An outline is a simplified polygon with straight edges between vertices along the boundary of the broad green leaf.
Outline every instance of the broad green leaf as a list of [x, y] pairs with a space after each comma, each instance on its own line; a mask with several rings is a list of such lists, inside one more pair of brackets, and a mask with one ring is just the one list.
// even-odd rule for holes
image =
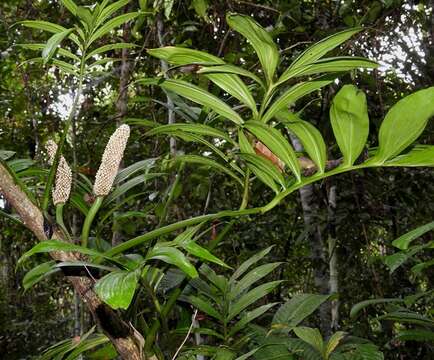
[[198, 297], [194, 296], [189, 296], [185, 299], [199, 310], [214, 318], [218, 320], [223, 321], [223, 319], [216, 309], [215, 305], [208, 302]]
[[181, 270], [187, 275], [192, 278], [198, 277], [198, 274], [195, 268], [185, 256], [181, 251], [173, 247], [160, 246], [156, 246], [147, 254], [147, 260], [160, 260], [169, 264], [171, 264], [177, 267]]
[[290, 169], [298, 181], [300, 181], [301, 175], [298, 160], [292, 147], [279, 130], [276, 129], [268, 125], [254, 121], [250, 121], [245, 124], [245, 128], [248, 130], [259, 140]]
[[87, 60], [96, 55], [107, 52], [112, 50], [125, 49], [130, 49], [136, 47], [136, 45], [135, 44], [127, 43], [117, 43], [115, 44], [110, 44], [102, 46], [92, 51], [87, 55], [86, 54], [85, 60]]
[[365, 146], [369, 131], [369, 119], [365, 94], [353, 85], [344, 85], [334, 98], [330, 110], [330, 118], [333, 130], [336, 140], [343, 155], [343, 166], [349, 166], [353, 165]]
[[432, 100], [434, 97], [434, 87], [430, 87], [416, 92], [407, 96], [396, 103], [387, 113], [381, 125], [379, 133], [379, 149], [373, 161], [383, 163], [387, 160], [399, 154], [412, 143], [416, 140], [423, 131], [428, 121], [434, 114], [434, 103]]
[[294, 85], [287, 90], [277, 99], [276, 99], [262, 117], [261, 120], [266, 123], [276, 116], [276, 114], [282, 110], [286, 110], [294, 103], [300, 98], [313, 92], [329, 84], [334, 80], [334, 76], [325, 76], [310, 81], [298, 83], [299, 84]]
[[430, 222], [415, 229], [401, 236], [392, 242], [392, 245], [400, 249], [401, 250], [407, 250], [411, 242], [416, 239], [420, 237], [426, 233], [434, 229], [434, 222]]
[[276, 45], [268, 32], [255, 21], [250, 16], [232, 13], [228, 13], [226, 17], [227, 22], [230, 27], [245, 37], [251, 44], [257, 54], [265, 74], [268, 83], [272, 82], [279, 59], [279, 53]]
[[295, 327], [293, 330], [296, 336], [302, 340], [309, 344], [314, 348], [321, 354], [323, 353], [324, 348], [324, 344], [323, 339], [318, 329], [317, 328], [303, 327]]
[[242, 180], [232, 171], [227, 168], [214, 160], [211, 159], [203, 156], [193, 155], [180, 155], [175, 158], [175, 161], [180, 161], [188, 163], [200, 164], [206, 166], [210, 166], [208, 167], [214, 168], [230, 176], [243, 186], [244, 185]]
[[416, 146], [407, 153], [397, 156], [387, 161], [382, 165], [386, 166], [393, 166], [416, 167], [434, 167], [434, 146]]
[[229, 321], [240, 314], [240, 313], [250, 305], [254, 303], [261, 298], [265, 296], [276, 288], [282, 281], [273, 281], [261, 285], [251, 290], [243, 295], [234, 303], [230, 305], [229, 309], [229, 313], [227, 317], [226, 321]]
[[178, 94], [192, 101], [208, 107], [215, 112], [239, 125], [243, 124], [244, 122], [240, 115], [224, 102], [215, 96], [199, 87], [191, 84], [187, 82], [180, 80], [165, 80], [159, 85], [164, 89]]
[[365, 300], [356, 304], [351, 308], [350, 315], [351, 318], [356, 317], [359, 313], [362, 310], [371, 305], [387, 303], [397, 303], [404, 302], [404, 300], [399, 298], [384, 298], [380, 299], [373, 299]]
[[[156, 57], [178, 66], [183, 65], [200, 64], [205, 65], [214, 64], [225, 65], [224, 61], [218, 57], [201, 51], [185, 48], [168, 46], [168, 47], [147, 50], [149, 54]], [[226, 92], [245, 104], [257, 115], [256, 103], [247, 87], [237, 75], [224, 73], [210, 73], [205, 76]], [[219, 112], [211, 106], [210, 106], [214, 111]]]
[[233, 140], [224, 132], [210, 126], [201, 124], [177, 123], [173, 124], [162, 125], [154, 128], [146, 133], [147, 136], [151, 136], [161, 134], [170, 134], [177, 131], [191, 132], [191, 133], [208, 136], [224, 139], [230, 143], [233, 143]]
[[17, 266], [26, 260], [31, 256], [38, 253], [44, 253], [56, 251], [73, 252], [77, 252], [88, 255], [93, 256], [102, 256], [104, 255], [95, 250], [77, 245], [56, 240], [47, 240], [38, 243], [31, 249], [22, 255], [18, 261]]
[[411, 341], [430, 342], [434, 342], [434, 333], [433, 331], [425, 330], [413, 329], [409, 329], [411, 330], [400, 330], [397, 335], [396, 337], [401, 341]]
[[266, 276], [273, 271], [273, 270], [283, 263], [277, 262], [275, 263], [270, 263], [266, 264], [256, 267], [249, 272], [235, 284], [229, 293], [229, 299], [235, 299], [238, 297], [253, 284]]
[[105, 35], [114, 29], [135, 18], [140, 14], [137, 12], [132, 12], [130, 13], [124, 14], [116, 17], [112, 19], [105, 23], [92, 34], [88, 42], [88, 46], [89, 46], [95, 41], [101, 37]]
[[292, 73], [297, 72], [299, 68], [302, 68], [315, 62], [327, 53], [347, 40], [352, 36], [362, 30], [362, 28], [352, 28], [337, 33], [325, 38], [311, 46], [298, 56], [286, 71], [282, 75], [279, 80], [279, 82], [285, 81], [292, 77]]
[[327, 159], [327, 149], [323, 137], [317, 128], [308, 122], [302, 120], [292, 113], [285, 111], [286, 112], [281, 112], [277, 115], [277, 119], [285, 125], [291, 132], [295, 134], [302, 144], [304, 149], [311, 159], [317, 166], [319, 173], [323, 173], [324, 172]]
[[26, 290], [33, 286], [41, 280], [56, 272], [60, 271], [60, 269], [57, 269], [53, 266], [57, 263], [53, 260], [51, 261], [45, 262], [35, 267], [26, 273], [22, 281], [24, 289]]
[[287, 302], [280, 307], [275, 314], [272, 321], [272, 328], [278, 328], [283, 327], [288, 328], [296, 326], [315, 311], [319, 306], [330, 298], [330, 295], [302, 294], [295, 295]]
[[44, 59], [44, 63], [47, 63], [51, 58], [54, 54], [57, 48], [64, 39], [75, 30], [73, 29], [68, 29], [61, 32], [55, 34], [50, 37], [42, 51], [42, 58]]
[[356, 69], [361, 68], [377, 68], [379, 64], [374, 61], [360, 57], [343, 56], [341, 57], [325, 58], [317, 61], [314, 63], [293, 69], [289, 72], [282, 75], [282, 76], [277, 83], [279, 85], [286, 81], [290, 78], [302, 76], [311, 75], [322, 73], [339, 72], [345, 72]]
[[208, 1], [206, 0], [192, 0], [192, 6], [197, 14], [197, 15], [206, 20], [208, 20], [207, 12], [208, 6]]
[[94, 287], [95, 291], [100, 299], [114, 309], [127, 309], [132, 301], [138, 282], [138, 274], [134, 271], [115, 271], [106, 275], [97, 281]]
[[346, 333], [342, 331], [338, 331], [332, 335], [328, 341], [324, 352], [325, 358], [328, 359], [332, 353], [343, 339], [346, 335]]
[[13, 151], [4, 150], [0, 150], [0, 159], [5, 160], [7, 160], [14, 156], [17, 153]]
[[424, 270], [430, 267], [434, 266], [434, 259], [432, 260], [420, 263], [416, 265], [411, 268], [412, 273], [416, 274], [417, 275], [419, 274]]
[[77, 13], [77, 6], [74, 2], [73, 0], [60, 0], [60, 1], [65, 7], [66, 8], [74, 15], [78, 14]]
[[[246, 161], [248, 166], [257, 177], [268, 186], [276, 193], [280, 192], [282, 188], [286, 189], [285, 180], [283, 176], [274, 164], [262, 157], [255, 154], [240, 154], [240, 157]], [[279, 183], [280, 187], [277, 185]]]
[[251, 311], [245, 313], [237, 323], [230, 329], [229, 336], [233, 336], [243, 329], [252, 321], [262, 315], [266, 312], [271, 308], [278, 304], [279, 303], [271, 303], [269, 304], [263, 305]]
[[265, 88], [265, 86], [260, 78], [251, 72], [240, 67], [229, 64], [221, 65], [220, 64], [213, 66], [201, 66], [197, 72], [197, 73], [201, 74], [218, 73], [226, 73], [240, 75], [251, 79], [258, 83], [261, 87]]
[[271, 246], [263, 250], [252, 256], [247, 260], [240, 265], [233, 274], [230, 279], [230, 283], [232, 283], [236, 280], [248, 270], [251, 266], [259, 261], [263, 258], [272, 250], [273, 246]]

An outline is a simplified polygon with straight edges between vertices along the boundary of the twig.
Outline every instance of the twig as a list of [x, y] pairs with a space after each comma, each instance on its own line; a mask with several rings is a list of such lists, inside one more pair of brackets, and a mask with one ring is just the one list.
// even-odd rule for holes
[[191, 324], [185, 338], [175, 353], [171, 360], [175, 360], [182, 348], [185, 344], [189, 337], [192, 331], [194, 324], [198, 311], [196, 308], [195, 311], [192, 316], [192, 319]]

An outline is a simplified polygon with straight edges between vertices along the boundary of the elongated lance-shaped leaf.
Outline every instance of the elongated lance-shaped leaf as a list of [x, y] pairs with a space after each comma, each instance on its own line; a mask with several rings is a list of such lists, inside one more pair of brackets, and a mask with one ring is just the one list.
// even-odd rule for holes
[[323, 354], [324, 348], [324, 342], [320, 333], [318, 329], [314, 328], [306, 327], [297, 327], [293, 329], [293, 330], [297, 337], [309, 344], [321, 354]]
[[[155, 49], [149, 49], [148, 52], [151, 55], [175, 65], [182, 65], [201, 64], [206, 65], [210, 64], [225, 65], [225, 62], [220, 58], [205, 52], [192, 49], [169, 46]], [[257, 110], [255, 100], [245, 84], [237, 75], [224, 73], [210, 73], [205, 76], [219, 87], [229, 94], [233, 96], [246, 105], [253, 111], [256, 116]]]
[[240, 67], [229, 64], [225, 64], [223, 65], [205, 66], [201, 66], [197, 72], [197, 73], [201, 74], [218, 73], [223, 73], [236, 74], [242, 76], [247, 77], [253, 80], [258, 83], [261, 87], [266, 88], [263, 82], [260, 78], [250, 71], [244, 69]]
[[56, 262], [52, 260], [52, 261], [45, 262], [35, 267], [26, 273], [22, 281], [25, 291], [43, 279], [50, 275], [60, 271], [60, 269], [54, 268]]
[[202, 165], [211, 167], [223, 172], [235, 179], [238, 183], [243, 186], [243, 183], [241, 179], [233, 172], [229, 169], [212, 159], [206, 157], [195, 155], [181, 155], [176, 157], [175, 161], [181, 161], [189, 163], [201, 164]]
[[[32, 28], [45, 31], [52, 33], [59, 33], [64, 31], [68, 29], [60, 25], [45, 21], [35, 20], [25, 20], [18, 23], [19, 24], [29, 28]], [[81, 48], [81, 44], [78, 38], [75, 34], [71, 33], [68, 37], [75, 43]]]
[[344, 85], [333, 99], [330, 111], [330, 119], [335, 137], [344, 158], [343, 163], [344, 167], [353, 165], [365, 146], [369, 131], [369, 118], [365, 94], [354, 85]]
[[352, 36], [363, 29], [359, 27], [342, 31], [325, 38], [311, 46], [298, 56], [294, 62], [290, 66], [280, 77], [279, 82], [283, 82], [287, 80], [293, 76], [292, 74], [297, 72], [300, 67], [311, 64], [315, 62], [327, 53], [347, 40]]
[[264, 144], [269, 148], [271, 152], [281, 160], [292, 171], [298, 182], [301, 178], [300, 169], [297, 157], [292, 147], [281, 133], [279, 130], [265, 124], [255, 121], [250, 121], [245, 124], [246, 129], [248, 130]]
[[187, 275], [192, 278], [198, 277], [198, 274], [195, 268], [185, 256], [181, 251], [173, 247], [161, 246], [154, 246], [154, 248], [148, 253], [147, 258], [149, 260], [153, 259], [162, 261], [173, 265], [177, 267], [181, 270]]
[[383, 163], [387, 160], [399, 154], [419, 137], [423, 131], [428, 121], [434, 114], [434, 86], [426, 89], [420, 90], [412, 94], [407, 96], [396, 103], [387, 113], [381, 125], [379, 135], [379, 149], [373, 160], [375, 162]]
[[[30, 50], [41, 51], [45, 48], [46, 44], [38, 43], [33, 43], [29, 44], [17, 44], [17, 46]], [[57, 50], [57, 54], [71, 59], [76, 61], [80, 61], [80, 58], [76, 55], [71, 52], [70, 51], [63, 48], [58, 48]]]
[[313, 92], [331, 83], [335, 78], [335, 76], [328, 75], [306, 82], [302, 82], [295, 85], [291, 87], [287, 90], [277, 99], [276, 99], [262, 117], [261, 121], [266, 122], [265, 123], [272, 119], [276, 114], [282, 110], [285, 110], [294, 103], [300, 98]]
[[233, 143], [233, 141], [227, 134], [222, 131], [210, 126], [201, 124], [178, 123], [172, 124], [162, 125], [154, 128], [146, 133], [147, 136], [153, 136], [159, 134], [168, 134], [174, 131], [181, 131], [190, 132], [196, 134], [210, 136], [223, 139], [229, 142], [229, 143]]
[[411, 242], [415, 240], [423, 235], [428, 232], [434, 229], [434, 221], [429, 223], [428, 223], [417, 228], [401, 236], [392, 242], [392, 245], [400, 249], [401, 250], [407, 250]]
[[359, 314], [362, 310], [371, 305], [381, 304], [390, 303], [399, 303], [404, 302], [404, 300], [399, 298], [381, 298], [379, 299], [373, 299], [365, 300], [354, 305], [351, 309], [350, 313], [350, 317], [353, 318]]
[[268, 83], [271, 83], [273, 79], [275, 71], [279, 61], [279, 53], [276, 45], [268, 32], [249, 16], [231, 13], [228, 13], [226, 17], [227, 22], [230, 27], [244, 36], [251, 44], [257, 54], [267, 79]]
[[199, 87], [191, 84], [187, 82], [180, 80], [169, 80], [164, 81], [159, 84], [163, 89], [174, 92], [192, 101], [208, 107], [217, 113], [239, 125], [243, 124], [244, 122], [240, 115], [224, 102], [215, 96]]
[[105, 35], [114, 29], [135, 18], [140, 14], [137, 12], [132, 12], [130, 13], [124, 14], [116, 17], [110, 20], [104, 24], [93, 33], [90, 38], [88, 42], [88, 46], [89, 46], [95, 41], [101, 37]]
[[283, 76], [278, 80], [277, 84], [281, 84], [291, 78], [302, 76], [324, 73], [337, 72], [345, 72], [356, 69], [361, 68], [367, 68], [369, 69], [376, 68], [380, 65], [377, 62], [361, 57], [342, 56], [342, 57], [325, 58], [317, 61], [314, 63], [296, 68], [292, 70], [290, 74], [286, 74], [285, 78]]
[[125, 49], [130, 49], [136, 47], [137, 45], [130, 43], [117, 43], [115, 44], [110, 44], [102, 46], [92, 51], [87, 55], [86, 54], [85, 60], [87, 60], [92, 57], [96, 55], [104, 53], [112, 50]]
[[278, 304], [279, 303], [271, 303], [269, 304], [263, 305], [253, 310], [248, 312], [244, 315], [241, 318], [234, 326], [230, 329], [229, 336], [233, 336], [241, 330], [247, 325], [255, 319], [262, 315], [271, 308]]
[[68, 29], [61, 32], [55, 34], [50, 37], [42, 51], [42, 58], [44, 59], [44, 63], [47, 63], [51, 58], [54, 54], [57, 48], [64, 39], [75, 30], [73, 29]]
[[60, 0], [60, 1], [63, 5], [66, 8], [75, 16], [77, 14], [77, 10], [78, 6], [75, 4], [73, 0]]
[[202, 312], [218, 320], [223, 321], [223, 317], [222, 316], [215, 308], [216, 308], [214, 304], [212, 304], [207, 301], [195, 296], [188, 296], [186, 299], [187, 301]]
[[231, 320], [238, 315], [245, 309], [250, 305], [254, 303], [261, 298], [265, 296], [276, 288], [282, 281], [274, 281], [266, 283], [254, 288], [240, 297], [236, 302], [231, 304], [229, 308], [229, 313], [227, 317], [226, 322]]
[[114, 309], [122, 308], [123, 309], [127, 309], [132, 301], [138, 282], [138, 274], [134, 271], [130, 272], [128, 271], [116, 271], [108, 274], [97, 281], [94, 287], [98, 297]]
[[248, 166], [256, 176], [274, 191], [277, 193], [286, 188], [285, 181], [283, 176], [275, 165], [268, 160], [262, 157], [255, 154], [240, 154], [240, 157], [246, 160]]
[[434, 167], [434, 146], [416, 146], [407, 153], [400, 155], [385, 162], [382, 166], [392, 166], [415, 167]]
[[262, 250], [254, 255], [240, 265], [233, 274], [228, 282], [232, 283], [245, 273], [250, 267], [262, 259], [272, 250], [273, 246], [271, 246], [267, 248], [263, 250]]
[[282, 111], [277, 114], [276, 118], [286, 126], [301, 142], [305, 151], [306, 151], [310, 158], [316, 165], [320, 173], [324, 172], [327, 159], [327, 149], [323, 137], [317, 128], [308, 122], [302, 120], [294, 114], [288, 111]]
[[98, 27], [104, 23], [106, 19], [107, 19], [111, 16], [117, 11], [129, 3], [132, 0], [119, 0], [107, 6], [103, 6], [98, 15], [96, 22], [96, 27]]

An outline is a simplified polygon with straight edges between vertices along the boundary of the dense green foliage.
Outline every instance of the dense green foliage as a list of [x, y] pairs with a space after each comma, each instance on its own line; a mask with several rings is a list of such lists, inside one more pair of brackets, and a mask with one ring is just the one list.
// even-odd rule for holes
[[[0, 163], [24, 194], [42, 211], [47, 239], [38, 242], [12, 207], [8, 194], [0, 192], [0, 323], [0, 351], [4, 358], [115, 359], [122, 326], [133, 329], [136, 345], [147, 359], [424, 359], [431, 359], [434, 337], [432, 274], [432, 172], [434, 149], [430, 120], [434, 114], [434, 6], [432, 2], [371, 1], [365, 2], [339, 1], [166, 1], [104, 0], [96, 4], [82, 0], [36, 1], [5, 0], [1, 3]], [[78, 276], [91, 284], [90, 289], [125, 325], [101, 321], [107, 316], [82, 302], [86, 295], [69, 287], [66, 276]], [[46, 151], [50, 139], [57, 143], [57, 151]], [[61, 186], [72, 181], [71, 194]]]

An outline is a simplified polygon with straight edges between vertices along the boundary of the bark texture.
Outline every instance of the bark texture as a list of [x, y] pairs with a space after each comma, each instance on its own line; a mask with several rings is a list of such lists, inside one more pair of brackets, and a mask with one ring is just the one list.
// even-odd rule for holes
[[[102, 302], [93, 290], [93, 280], [87, 277], [68, 276], [67, 278], [86, 305], [93, 316], [95, 321], [104, 333], [111, 341], [122, 358], [130, 360], [142, 360], [143, 338], [133, 327], [122, 320], [118, 313]], [[32, 203], [20, 187], [16, 185], [12, 177], [7, 170], [0, 163], [0, 190], [5, 198], [12, 206], [19, 215], [26, 227], [41, 241], [48, 239], [44, 231], [44, 219], [42, 213], [38, 207]], [[49, 254], [54, 260], [63, 261], [82, 261], [83, 257], [76, 253], [64, 252], [53, 252]], [[65, 240], [64, 236], [60, 230], [54, 229], [52, 239]]]

